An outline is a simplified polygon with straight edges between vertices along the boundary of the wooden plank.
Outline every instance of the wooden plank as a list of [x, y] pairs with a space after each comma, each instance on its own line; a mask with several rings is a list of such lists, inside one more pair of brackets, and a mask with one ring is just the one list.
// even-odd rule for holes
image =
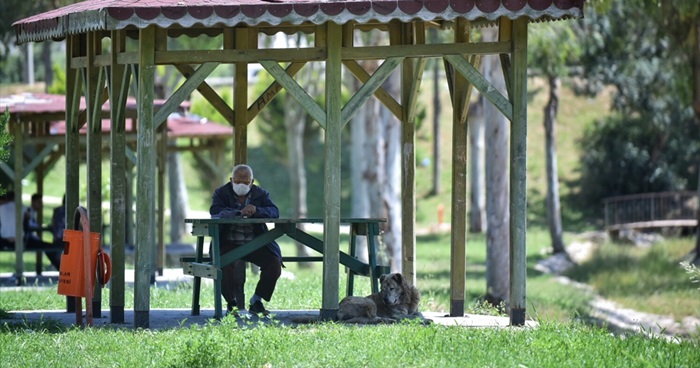
[[197, 277], [201, 277], [216, 280], [218, 275], [217, 268], [210, 264], [205, 263], [187, 262], [182, 263], [183, 273]]
[[[86, 87], [84, 91], [85, 95], [88, 127], [87, 132], [87, 179], [88, 185], [87, 192], [87, 206], [89, 222], [91, 232], [101, 232], [102, 226], [102, 140], [101, 118], [102, 106], [104, 100], [104, 92], [105, 76], [104, 69], [94, 66], [94, 57], [101, 53], [101, 38], [97, 32], [87, 32], [87, 66], [83, 73], [87, 76], [84, 80]], [[93, 276], [92, 306], [87, 308], [89, 317], [98, 318], [102, 317], [101, 309], [102, 289], [98, 282], [94, 282]]]
[[[233, 125], [233, 109], [229, 106], [227, 102], [223, 100], [213, 88], [204, 81], [196, 87], [197, 91], [226, 119], [229, 124]], [[191, 66], [187, 64], [179, 64], [174, 66], [181, 74], [187, 78], [189, 78], [195, 73], [195, 69]], [[218, 65], [220, 64], [216, 63], [214, 64]]]
[[130, 68], [116, 63], [117, 55], [125, 50], [126, 36], [125, 31], [112, 31], [111, 53], [112, 63], [110, 79], [110, 104], [111, 108], [110, 143], [110, 230], [112, 269], [112, 274], [110, 292], [110, 323], [124, 323], [125, 289], [125, 249], [126, 239], [125, 235], [126, 217], [126, 169], [125, 114], [130, 78]]
[[149, 324], [150, 294], [150, 280], [153, 273], [153, 261], [155, 249], [155, 160], [156, 156], [155, 141], [155, 129], [153, 119], [153, 107], [155, 68], [154, 60], [155, 54], [155, 27], [151, 26], [139, 31], [139, 61], [140, 69], [138, 77], [138, 110], [139, 122], [137, 152], [137, 187], [138, 199], [136, 203], [136, 243], [139, 245], [136, 250], [134, 299], [135, 327], [148, 328]]
[[47, 145], [43, 149], [39, 151], [36, 155], [30, 162], [25, 165], [22, 174], [22, 178], [24, 178], [28, 175], [42, 163], [44, 158], [53, 152], [53, 150], [57, 145], [57, 143], [47, 142]]
[[[374, 91], [374, 96], [378, 98], [381, 103], [391, 111], [393, 115], [400, 119], [402, 112], [402, 108], [400, 104], [389, 94], [382, 88], [379, 88]], [[362, 82], [365, 83], [370, 79], [370, 75], [355, 61], [344, 61], [343, 63], [348, 70], [357, 78]]]
[[[248, 84], [247, 63], [237, 63], [235, 71], [234, 98], [234, 148], [232, 162], [235, 164], [245, 164], [248, 160], [248, 136], [247, 125], [249, 121], [247, 117], [248, 93]], [[247, 49], [250, 45], [249, 30], [242, 28], [237, 28], [234, 32], [234, 37], [235, 47], [243, 49]]]
[[326, 65], [326, 106], [325, 153], [324, 208], [324, 247], [322, 308], [320, 312], [320, 319], [335, 319], [338, 308], [339, 276], [340, 211], [341, 185], [341, 126], [342, 72], [341, 55], [342, 27], [332, 22], [326, 22], [326, 37], [328, 53]]
[[17, 119], [13, 119], [10, 123], [13, 127], [14, 153], [14, 177], [15, 207], [15, 265], [16, 279], [18, 284], [22, 284], [23, 270], [23, 260], [24, 242], [20, 240], [24, 238], [23, 227], [23, 221], [18, 219], [23, 219], [23, 215], [22, 196], [22, 175], [24, 162], [23, 157], [24, 143], [25, 133], [23, 127], [25, 126]]
[[[471, 87], [464, 75], [454, 74], [453, 104], [452, 163], [451, 245], [450, 290], [450, 316], [460, 316], [464, 315], [466, 260], [466, 242], [467, 200], [466, 196], [467, 186], [467, 138], [466, 110], [468, 91]], [[454, 37], [456, 44], [469, 42], [468, 25], [464, 20], [458, 20], [455, 26]], [[465, 60], [460, 56], [458, 56], [459, 60]]]
[[325, 129], [326, 127], [326, 120], [327, 118], [324, 111], [308, 93], [288, 74], [281, 67], [277, 62], [268, 60], [261, 60], [260, 63], [287, 91], [291, 97], [301, 104], [302, 108], [316, 121]]
[[74, 229], [74, 225], [72, 221], [73, 212], [79, 205], [80, 171], [79, 166], [80, 162], [79, 119], [79, 109], [82, 91], [82, 86], [81, 73], [73, 67], [72, 63], [74, 58], [80, 55], [86, 41], [85, 35], [68, 36], [66, 51], [66, 60], [72, 61], [66, 65], [66, 86], [67, 90], [66, 95], [66, 125], [65, 144], [66, 170], [65, 174], [66, 184], [65, 184], [67, 228]]
[[525, 324], [527, 261], [526, 243], [527, 223], [527, 190], [526, 186], [527, 172], [527, 47], [528, 19], [520, 18], [514, 21], [512, 31], [513, 91], [513, 110], [510, 143], [510, 296], [510, 324], [520, 326]]
[[489, 43], [474, 43], [454, 44], [450, 43], [442, 44], [410, 45], [372, 46], [345, 48], [342, 51], [342, 60], [367, 60], [384, 59], [392, 57], [437, 57], [451, 55], [477, 55], [505, 53], [509, 52], [509, 43], [505, 42], [491, 42]]
[[512, 122], [513, 116], [513, 107], [509, 100], [507, 99], [483, 77], [477, 69], [461, 56], [447, 55], [445, 57], [454, 67], [459, 73], [472, 83], [476, 89], [480, 91], [485, 98], [486, 98]]
[[405, 59], [401, 57], [386, 59], [367, 81], [363, 84], [342, 109], [342, 117], [341, 119], [343, 126], [357, 113], [364, 104], [381, 86], [384, 82], [399, 65]]
[[[513, 79], [510, 59], [510, 55], [507, 53], [501, 53], [499, 56], [506, 86], [506, 90], [509, 98], [511, 99], [513, 98], [512, 93], [512, 79]], [[512, 20], [502, 16], [499, 20], [499, 32], [498, 36], [500, 42], [511, 42], [512, 36]]]
[[198, 88], [211, 73], [220, 64], [216, 63], [204, 63], [193, 73], [189, 76], [186, 80], [167, 100], [158, 110], [153, 118], [154, 122], [154, 126], [156, 129], [167, 120], [167, 117], [173, 112], [177, 110], [184, 100], [186, 100], [194, 90]]
[[[247, 122], [250, 123], [277, 95], [283, 88], [278, 81], [274, 81], [265, 91], [261, 93], [259, 97], [251, 104], [247, 110]], [[285, 69], [286, 73], [293, 77], [306, 65], [306, 62], [295, 62], [289, 64]]]
[[[275, 60], [281, 62], [293, 62], [324, 61], [326, 50], [322, 48], [314, 47], [312, 48], [296, 48], [293, 53], [286, 49], [263, 49], [257, 50], [253, 49], [217, 50], [199, 50], [195, 53], [190, 51], [160, 51], [156, 52], [155, 64], [160, 65], [189, 64], [199, 64], [207, 62], [232, 63], [242, 62], [245, 63], [256, 63], [262, 60]], [[134, 54], [126, 52], [123, 56], [123, 62], [128, 63], [133, 63]]]

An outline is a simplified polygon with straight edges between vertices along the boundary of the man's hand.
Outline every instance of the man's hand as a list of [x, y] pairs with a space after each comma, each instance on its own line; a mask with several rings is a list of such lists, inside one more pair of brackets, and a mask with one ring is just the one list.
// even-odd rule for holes
[[244, 216], [248, 217], [253, 215], [256, 213], [257, 209], [254, 205], [250, 204], [248, 204], [240, 211], [242, 216]]

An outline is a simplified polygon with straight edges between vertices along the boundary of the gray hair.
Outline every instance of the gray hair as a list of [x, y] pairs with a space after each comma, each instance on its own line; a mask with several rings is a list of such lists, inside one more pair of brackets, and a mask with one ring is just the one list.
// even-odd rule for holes
[[232, 177], [235, 176], [236, 172], [241, 171], [246, 171], [250, 173], [250, 176], [252, 180], [254, 176], [253, 173], [253, 171], [251, 167], [245, 164], [241, 164], [234, 166], [234, 167], [232, 171]]

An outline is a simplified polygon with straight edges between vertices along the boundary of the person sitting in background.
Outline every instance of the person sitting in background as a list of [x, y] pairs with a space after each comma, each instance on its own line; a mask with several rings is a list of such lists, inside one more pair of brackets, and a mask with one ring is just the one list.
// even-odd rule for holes
[[[253, 172], [251, 167], [247, 165], [238, 165], [233, 168], [231, 181], [216, 189], [213, 195], [210, 210], [211, 218], [235, 218], [239, 217], [262, 218], [279, 218], [279, 208], [272, 202], [269, 192], [253, 184]], [[243, 261], [251, 262], [261, 268], [260, 278], [255, 290], [255, 294], [250, 299], [249, 312], [268, 315], [269, 311], [264, 308], [261, 299], [270, 301], [277, 282], [281, 274], [282, 262], [282, 257], [279, 245], [274, 241], [242, 258]], [[242, 301], [235, 298], [243, 298], [243, 286], [245, 282], [245, 268], [241, 263], [235, 262], [228, 265], [222, 269], [222, 294], [227, 302], [229, 313], [236, 304], [241, 310]], [[243, 224], [224, 226], [220, 237], [221, 247], [220, 251], [222, 255], [249, 241], [267, 231], [267, 225], [262, 224]]]
[[62, 204], [54, 209], [50, 226], [51, 230], [53, 234], [53, 244], [59, 246], [63, 246], [63, 234], [66, 227], [66, 213], [65, 202], [66, 198], [64, 194], [62, 201]]
[[[14, 249], [16, 241], [16, 227], [15, 208], [16, 208], [15, 195], [14, 191], [8, 191], [0, 202], [0, 247], [7, 249]], [[36, 194], [32, 196], [32, 207], [23, 211], [24, 216], [23, 223], [25, 245], [24, 250], [29, 251], [36, 249], [44, 249], [52, 247], [54, 245], [44, 241], [38, 236], [36, 232], [42, 230], [35, 216], [37, 210], [41, 208], [41, 195]], [[60, 252], [45, 252], [52, 265], [58, 270], [60, 270]]]
[[[43, 205], [43, 198], [41, 194], [36, 193], [31, 196], [30, 206], [26, 211], [24, 221], [25, 242], [27, 249], [46, 248], [51, 247], [56, 244], [43, 241], [41, 237], [41, 232], [44, 230], [51, 230], [48, 228], [43, 228], [41, 223], [38, 219], [38, 214], [41, 210]], [[51, 263], [58, 271], [60, 268], [61, 252], [58, 251], [54, 252], [45, 252]]]

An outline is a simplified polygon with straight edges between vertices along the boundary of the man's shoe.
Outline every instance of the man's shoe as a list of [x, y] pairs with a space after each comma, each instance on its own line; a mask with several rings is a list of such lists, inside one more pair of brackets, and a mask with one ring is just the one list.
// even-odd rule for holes
[[264, 308], [264, 306], [261, 301], [256, 301], [256, 302], [250, 305], [248, 309], [250, 313], [261, 314], [265, 316], [269, 315], [270, 313], [269, 311]]

